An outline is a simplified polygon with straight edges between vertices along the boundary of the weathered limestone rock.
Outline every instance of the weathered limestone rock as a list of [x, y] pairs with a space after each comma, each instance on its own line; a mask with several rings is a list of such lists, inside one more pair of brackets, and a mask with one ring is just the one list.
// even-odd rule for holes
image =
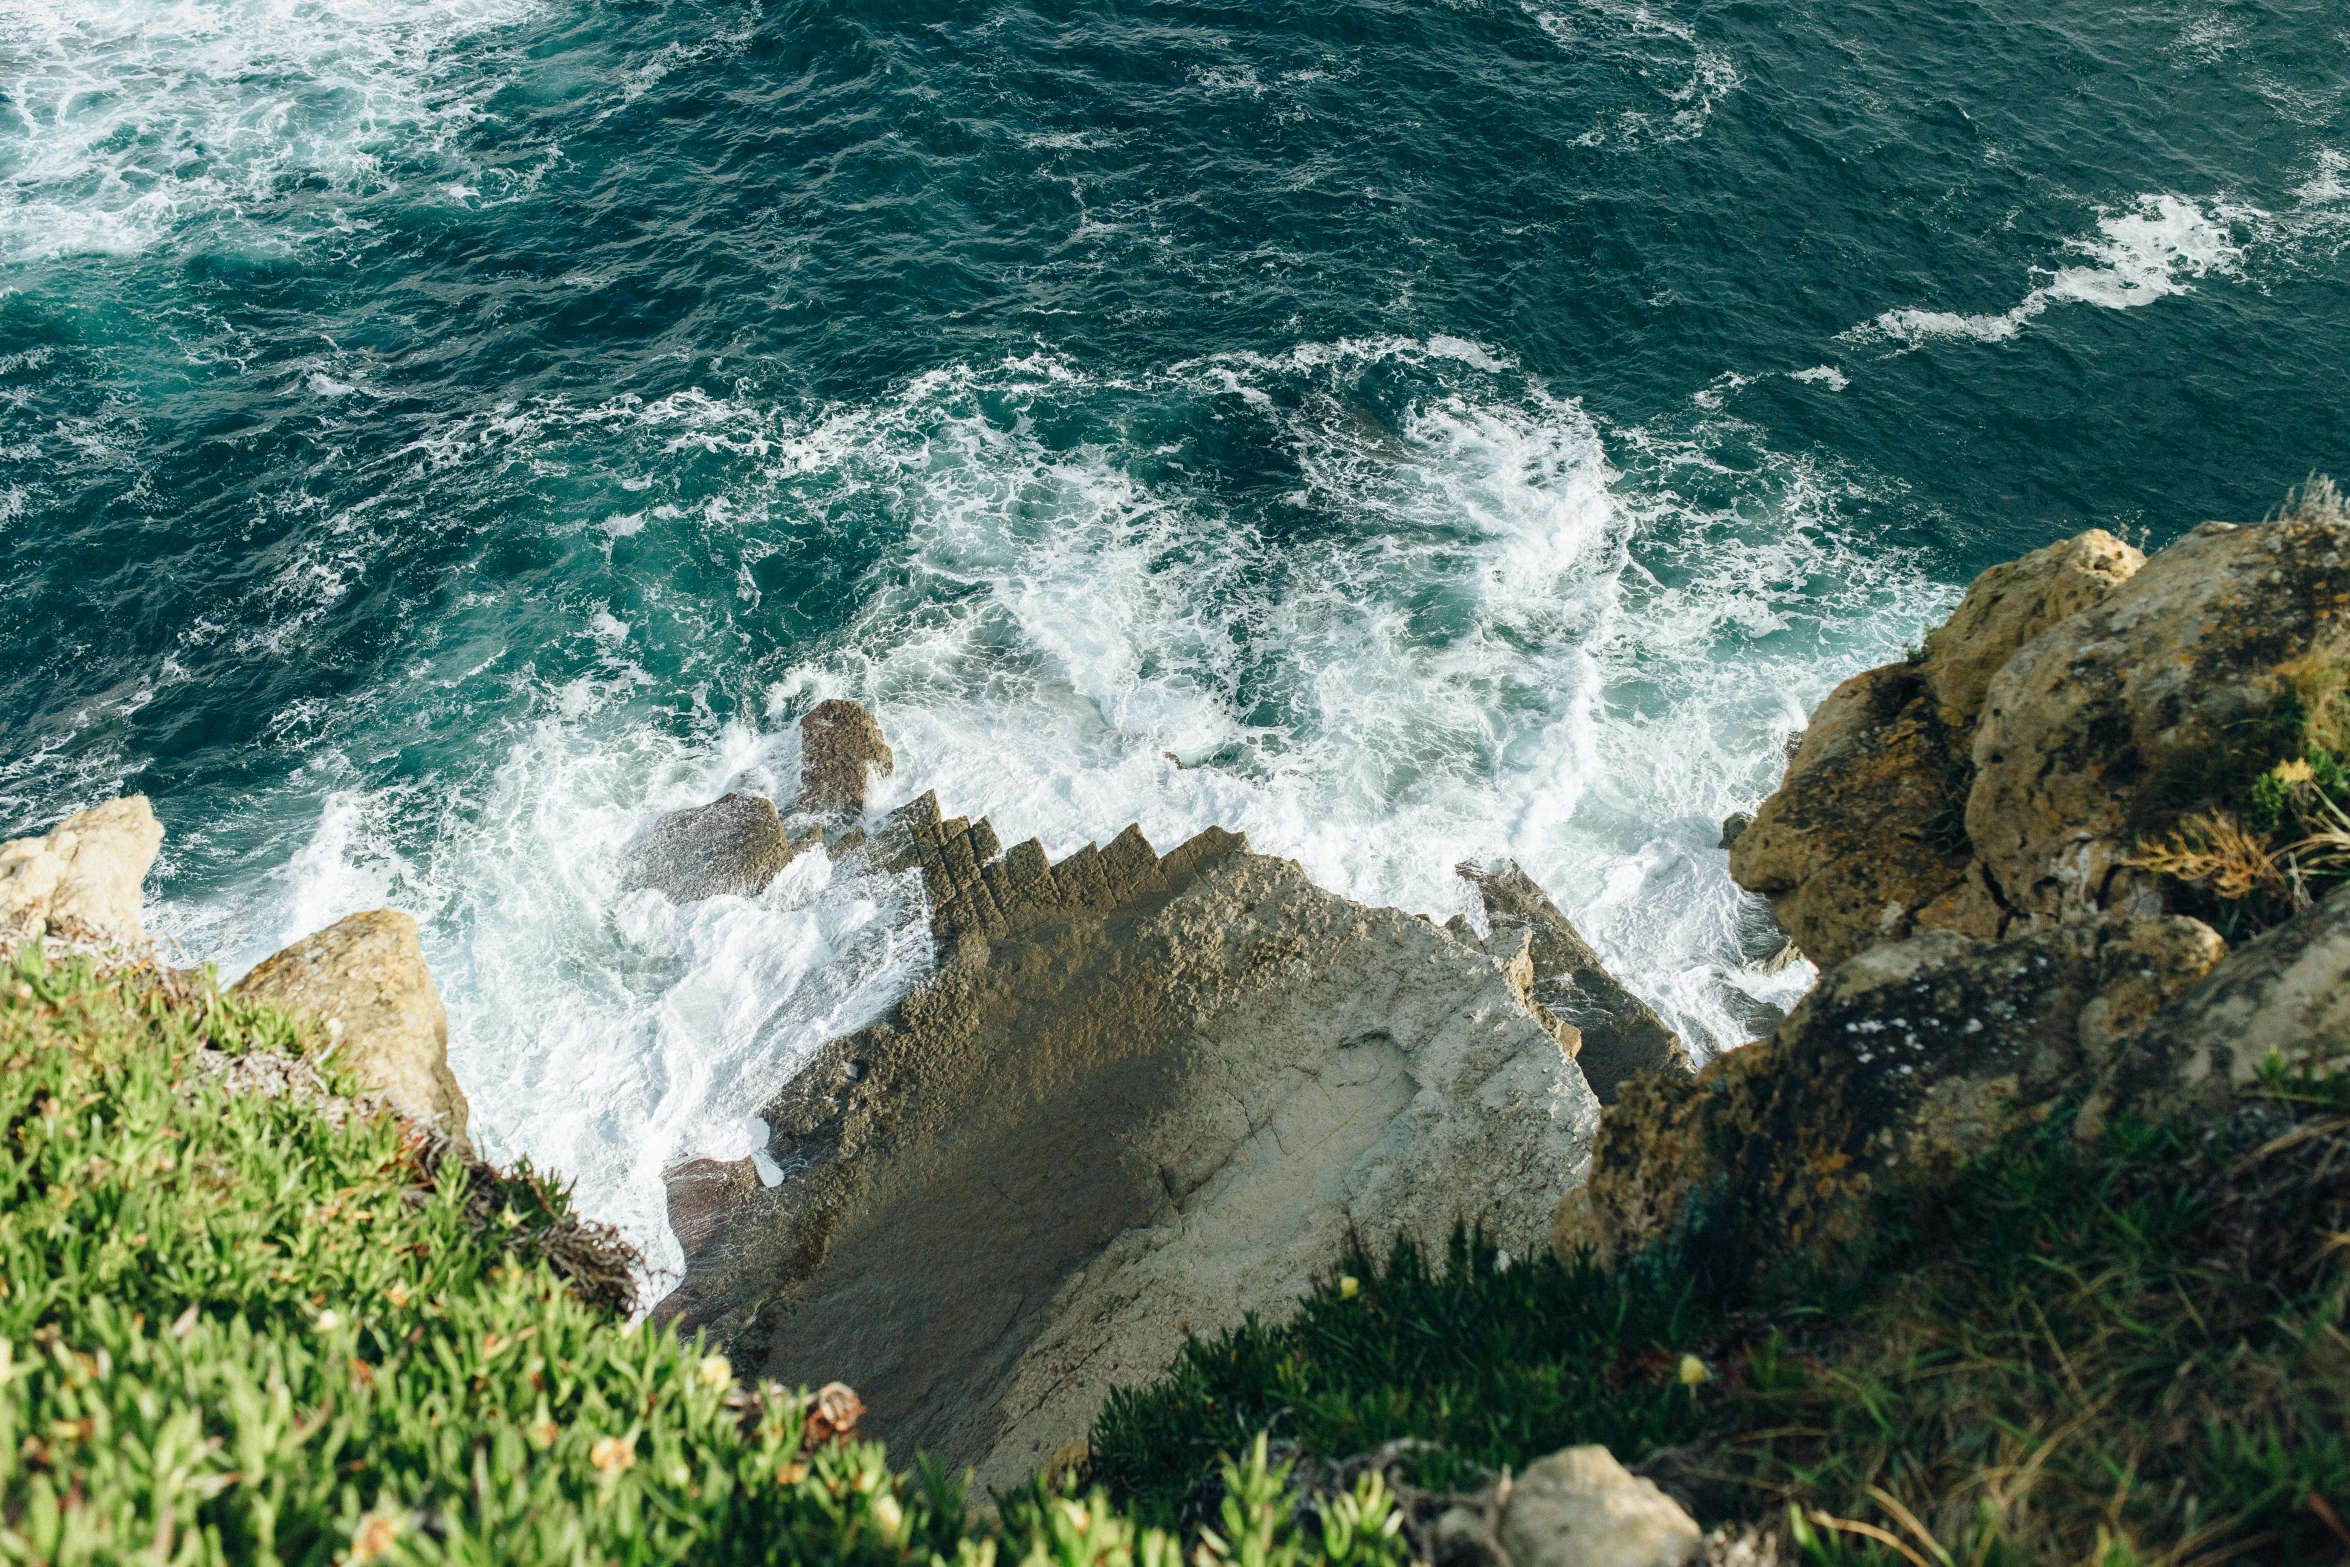
[[1771, 900], [1776, 916], [1802, 951], [1827, 968], [1880, 941], [1901, 939], [1918, 929], [1950, 929], [1989, 939], [2004, 932], [2010, 913], [1973, 866], [1967, 830], [1974, 730], [1990, 677], [2030, 640], [2116, 591], [2144, 562], [2138, 552], [2099, 529], [1984, 571], [1947, 623], [1930, 633], [1921, 659], [1868, 671], [1840, 685], [1817, 711], [1782, 784], [1730, 845], [1733, 878]]
[[1721, 822], [1721, 835], [1718, 846], [1726, 850], [1732, 848], [1740, 837], [1753, 822], [1754, 818], [1752, 813], [1741, 811], [1732, 813]]
[[2110, 596], [2025, 645], [1990, 680], [1971, 753], [1976, 774], [1966, 807], [1966, 829], [1994, 892], [2006, 906], [2034, 918], [2079, 919], [2110, 909], [2145, 913], [2163, 906], [2151, 876], [2123, 864], [2141, 835], [2171, 827], [2183, 813], [2220, 804], [2280, 759], [2300, 753], [2303, 698], [2295, 682], [2350, 657], [2350, 516], [2337, 507], [2316, 506], [2256, 527], [2208, 523], [2163, 550]]
[[325, 1028], [334, 1046], [330, 1060], [355, 1072], [361, 1088], [378, 1094], [404, 1116], [430, 1124], [463, 1145], [470, 1108], [447, 1062], [447, 1015], [422, 953], [414, 919], [398, 911], [380, 910], [353, 915], [271, 956], [233, 987], [236, 995], [311, 1016]]
[[796, 808], [800, 812], [819, 816], [852, 817], [864, 812], [870, 767], [886, 777], [894, 771], [894, 757], [874, 716], [857, 702], [833, 698], [821, 703], [801, 720], [802, 750], [801, 788]]
[[653, 888], [679, 904], [722, 895], [755, 896], [814, 839], [796, 843], [789, 839], [773, 803], [757, 795], [729, 794], [708, 805], [665, 814], [641, 832], [627, 847], [622, 892]]
[[1603, 1105], [1614, 1102], [1621, 1083], [1635, 1072], [1658, 1071], [1687, 1076], [1694, 1070], [1685, 1046], [1652, 1009], [1607, 972], [1592, 948], [1538, 886], [1514, 862], [1502, 861], [1489, 871], [1467, 864], [1456, 869], [1479, 890], [1495, 939], [1524, 932], [1530, 968], [1529, 1000], [1580, 1033], [1580, 1048], [1573, 1052], [1587, 1082]]
[[1650, 1480], [1629, 1473], [1603, 1445], [1568, 1448], [1534, 1462], [1515, 1478], [1496, 1531], [1514, 1567], [1683, 1567], [1699, 1554], [1704, 1537], [1696, 1522]]
[[1984, 570], [1946, 623], [1928, 635], [1921, 670], [1941, 707], [1942, 722], [1953, 731], [1969, 730], [1979, 716], [1989, 681], [2017, 651], [2043, 631], [2104, 600], [2145, 565], [2146, 558], [2136, 549], [2102, 529], [2094, 529]]
[[2272, 1054], [2290, 1069], [2324, 1072], [2350, 1067], [2350, 886], [2320, 904], [2230, 953], [2203, 980], [2115, 1053], [2101, 1075], [2097, 1094], [2083, 1112], [2081, 1132], [2091, 1135], [2116, 1111], [2126, 1107], [2149, 1119], [2220, 1111], [2237, 1093], [2254, 1082]]
[[139, 948], [146, 941], [141, 918], [143, 883], [160, 847], [164, 833], [144, 795], [116, 799], [72, 816], [46, 834], [0, 843], [0, 944], [48, 938], [113, 949]]
[[1771, 1040], [1728, 1053], [1689, 1082], [1658, 1076], [1637, 1079], [1603, 1118], [1590, 1181], [1561, 1201], [1552, 1239], [1562, 1261], [1588, 1246], [1606, 1266], [1673, 1235], [1694, 1217], [1715, 1216], [1712, 1266], [1760, 1266], [1801, 1251], [1823, 1258], [1864, 1234], [1871, 1197], [1881, 1189], [1931, 1189], [2010, 1130], [2038, 1119], [2152, 1018], [2210, 973], [2226, 950], [2218, 935], [2197, 921], [2173, 916], [2040, 930], [2000, 945], [1941, 930], [1873, 948], [1830, 972]]
[[718, 1331], [737, 1364], [794, 1384], [853, 1367], [879, 1433], [1000, 1487], [1019, 1482], [1088, 1430], [1110, 1388], [1156, 1377], [1187, 1338], [1288, 1308], [1351, 1232], [1378, 1248], [1401, 1232], [1440, 1246], [1456, 1219], [1480, 1221], [1508, 1247], [1540, 1245], [1557, 1193], [1581, 1177], [1598, 1108], [1576, 1067], [1522, 1004], [1491, 956], [1422, 919], [1353, 903], [1314, 887], [1299, 868], [1211, 830], [1161, 859], [1135, 830], [1051, 866], [1034, 843], [996, 859], [973, 849], [984, 823], [942, 822], [925, 800], [878, 833], [875, 849], [923, 866], [945, 937], [942, 970], [882, 1022], [831, 1044], [766, 1110], [773, 1158], [796, 1176], [733, 1201], [659, 1319]]

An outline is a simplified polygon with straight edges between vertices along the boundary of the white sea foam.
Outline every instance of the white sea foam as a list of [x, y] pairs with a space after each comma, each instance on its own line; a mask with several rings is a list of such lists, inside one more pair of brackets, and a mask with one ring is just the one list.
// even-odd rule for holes
[[1840, 336], [1857, 344], [1892, 340], [1914, 349], [1933, 339], [1966, 338], [1984, 342], [2009, 341], [2054, 305], [2087, 304], [2115, 310], [2135, 308], [2193, 289], [2192, 280], [2212, 275], [2242, 275], [2245, 235], [2267, 214], [2222, 202], [2196, 202], [2171, 194], [2141, 196], [2129, 208], [2101, 213], [2095, 233], [2068, 241], [2065, 249], [2085, 260], [2047, 271], [2047, 279], [2006, 312], [1977, 314], [1909, 308], [1890, 310]]
[[1580, 61], [1611, 57], [1623, 60], [1637, 80], [1668, 80], [1683, 72], [1677, 84], [1652, 87], [1664, 102], [1649, 109], [1624, 108], [1605, 126], [1594, 126], [1577, 139], [1577, 145], [1599, 145], [1612, 137], [1628, 143], [1684, 141], [1701, 135], [1714, 109], [1743, 82], [1729, 54], [1701, 43], [1691, 27], [1636, 0], [1580, 0], [1575, 6], [1555, 9], [1521, 0], [1521, 8], [1549, 38]]
[[[303, 187], [323, 193], [322, 208], [390, 187], [398, 175], [387, 160], [448, 171], [461, 134], [502, 78], [486, 66], [484, 44], [538, 7], [539, 0], [185, 0], [169, 5], [120, 4], [115, 0], [0, 0], [0, 60], [6, 73], [6, 109], [0, 116], [0, 261], [35, 260], [80, 253], [137, 253], [193, 218], [245, 214]], [[470, 183], [503, 188], [519, 177], [510, 170], [470, 170]]]
[[[1108, 378], [1048, 354], [922, 375], [893, 397], [798, 416], [710, 395], [489, 410], [419, 444], [409, 483], [438, 485], [595, 449], [641, 503], [564, 524], [604, 548], [616, 534], [750, 559], [780, 530], [841, 525], [882, 543], [843, 633], [765, 676], [766, 713], [754, 727], [648, 720], [635, 616], [582, 605], [571, 633], [593, 667], [532, 686], [533, 716], [483, 737], [499, 758], [468, 777], [367, 785], [334, 739], [247, 824], [249, 842], [297, 841], [220, 895], [159, 910], [157, 926], [231, 973], [346, 912], [389, 903], [416, 912], [452, 1017], [452, 1058], [485, 1148], [575, 1176], [587, 1211], [622, 1224], [664, 1279], [677, 1267], [659, 1175], [678, 1159], [752, 1152], [752, 1113], [822, 1040], [872, 1018], [926, 970], [925, 910], [910, 878], [850, 878], [807, 856], [763, 895], [672, 908], [656, 894], [618, 895], [620, 848], [653, 814], [737, 788], [787, 795], [797, 771], [793, 718], [819, 695], [852, 694], [876, 707], [900, 759], [876, 810], [933, 787], [950, 813], [991, 816], [1008, 841], [1038, 835], [1056, 857], [1136, 821], [1163, 850], [1210, 824], [1237, 829], [1347, 894], [1443, 917], [1465, 906], [1456, 861], [1511, 855], [1553, 892], [1620, 974], [1705, 1053], [1737, 1043], [1809, 978], [1750, 969], [1716, 824], [1776, 782], [1780, 741], [1837, 675], [1892, 655], [1950, 596], [1906, 564], [1839, 537], [1836, 505], [1857, 481], [1792, 460], [1751, 458], [1760, 434], [1711, 412], [1684, 429], [1610, 430], [1482, 344], [1385, 338], [1203, 359], [1140, 377]], [[1247, 421], [1297, 476], [1277, 513], [1243, 518], [1187, 474], [1185, 445], [1048, 447], [1035, 430], [1076, 407], [1107, 417], [1192, 404]], [[340, 568], [305, 569], [271, 613], [304, 624]], [[1382, 407], [1357, 388], [1405, 371], [1431, 391]], [[333, 727], [289, 709], [290, 736]]]

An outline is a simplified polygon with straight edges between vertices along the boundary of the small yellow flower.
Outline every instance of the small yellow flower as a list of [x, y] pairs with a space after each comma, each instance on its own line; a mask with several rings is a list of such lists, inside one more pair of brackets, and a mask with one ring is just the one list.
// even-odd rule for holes
[[357, 1531], [347, 1560], [355, 1566], [373, 1561], [389, 1554], [401, 1531], [401, 1520], [398, 1514], [378, 1512], [365, 1518]]
[[591, 1463], [595, 1468], [608, 1474], [614, 1474], [631, 1468], [635, 1461], [634, 1437], [605, 1437], [595, 1443], [590, 1452]]
[[541, 1449], [550, 1448], [559, 1437], [560, 1429], [556, 1421], [542, 1410], [526, 1428], [531, 1441]]
[[410, 1293], [403, 1284], [396, 1282], [386, 1291], [386, 1297], [396, 1310], [405, 1309], [410, 1299]]
[[792, 1463], [780, 1467], [776, 1472], [776, 1484], [781, 1485], [794, 1485], [805, 1479], [808, 1473], [808, 1467], [801, 1463]]
[[2273, 769], [2271, 775], [2278, 783], [2289, 786], [2312, 781], [2314, 774], [2313, 766], [2306, 759], [2294, 759], [2281, 762]]
[[1350, 1300], [1356, 1298], [1360, 1290], [1359, 1279], [1350, 1275], [1342, 1275], [1339, 1281], [1339, 1292], [1342, 1299]]
[[1693, 1389], [1709, 1380], [1710, 1374], [1701, 1359], [1693, 1354], [1684, 1354], [1680, 1360], [1677, 1373], [1679, 1382]]
[[339, 1314], [330, 1308], [320, 1311], [315, 1320], [316, 1329], [321, 1332], [333, 1332], [343, 1325]]
[[731, 1362], [724, 1355], [712, 1355], [700, 1360], [695, 1373], [701, 1386], [712, 1389], [721, 1389], [731, 1385], [733, 1378]]
[[873, 1503], [872, 1512], [884, 1535], [893, 1538], [899, 1531], [903, 1523], [903, 1512], [896, 1498], [885, 1490]]

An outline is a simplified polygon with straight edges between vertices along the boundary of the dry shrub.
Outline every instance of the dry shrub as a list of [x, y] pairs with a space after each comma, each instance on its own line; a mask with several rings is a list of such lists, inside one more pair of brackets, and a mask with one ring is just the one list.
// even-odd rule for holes
[[2222, 809], [2186, 815], [2175, 829], [2157, 839], [2143, 840], [2126, 864], [2205, 889], [2226, 902], [2239, 902], [2257, 893], [2288, 896], [2292, 885], [2268, 835], [2248, 829], [2236, 814]]

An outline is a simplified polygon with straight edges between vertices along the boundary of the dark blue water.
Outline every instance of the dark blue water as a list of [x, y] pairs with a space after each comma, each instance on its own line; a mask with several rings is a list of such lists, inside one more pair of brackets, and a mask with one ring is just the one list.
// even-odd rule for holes
[[791, 777], [796, 714], [831, 693], [874, 703], [904, 761], [883, 803], [923, 790], [1062, 851], [1137, 818], [1162, 845], [1218, 820], [1360, 896], [1448, 913], [1461, 857], [1514, 853], [1700, 1045], [1725, 1046], [1803, 983], [1743, 970], [1713, 822], [1772, 783], [1780, 739], [1836, 678], [1897, 653], [1982, 565], [2093, 524], [2158, 542], [2208, 516], [2257, 517], [2309, 472], [2350, 466], [2350, 21], [2320, 3], [1576, 3], [572, 5], [552, 0], [224, 0], [184, 6], [0, 0], [0, 834], [136, 788], [168, 824], [159, 923], [187, 953], [235, 969], [340, 914], [389, 902], [418, 913], [455, 1020], [454, 1058], [491, 1144], [580, 1172], [594, 1201], [659, 1242], [654, 1175], [673, 1156], [745, 1142], [742, 1114], [816, 1039], [883, 1006], [925, 963], [908, 889], [802, 869], [760, 901], [680, 911], [615, 897], [611, 852], [650, 810]]

